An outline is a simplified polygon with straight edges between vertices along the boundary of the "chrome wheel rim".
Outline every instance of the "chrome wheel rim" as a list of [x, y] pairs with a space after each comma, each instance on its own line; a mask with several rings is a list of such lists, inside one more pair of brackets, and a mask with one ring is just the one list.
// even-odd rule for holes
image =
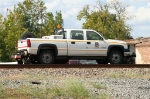
[[120, 57], [121, 57], [118, 53], [114, 53], [112, 56], [112, 62], [115, 63], [119, 63], [120, 61]]
[[52, 57], [50, 53], [44, 53], [42, 57], [43, 62], [46, 63], [50, 63], [52, 59]]

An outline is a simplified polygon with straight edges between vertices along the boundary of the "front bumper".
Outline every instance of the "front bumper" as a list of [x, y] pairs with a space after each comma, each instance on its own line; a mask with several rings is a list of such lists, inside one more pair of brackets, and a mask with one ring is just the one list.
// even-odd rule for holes
[[127, 56], [136, 57], [136, 53], [134, 52], [131, 53], [129, 49], [124, 49], [124, 56]]

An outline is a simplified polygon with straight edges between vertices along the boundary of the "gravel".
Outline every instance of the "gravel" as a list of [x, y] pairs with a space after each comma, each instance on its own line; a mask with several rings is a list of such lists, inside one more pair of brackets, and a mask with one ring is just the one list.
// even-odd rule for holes
[[[78, 79], [85, 84], [86, 84], [87, 88], [90, 89], [92, 94], [99, 94], [103, 92], [107, 92], [110, 95], [111, 99], [150, 99], [150, 69], [148, 68], [110, 68], [112, 69], [104, 68], [92, 68], [88, 69], [80, 68], [56, 68], [54, 69], [50, 68], [45, 69], [47, 68], [43, 69], [0, 69], [0, 83], [3, 87], [8, 88], [17, 88], [22, 85], [34, 87], [35, 85], [41, 87], [49, 87], [54, 85], [58, 85], [63, 82], [64, 82], [64, 79]], [[94, 88], [89, 84], [91, 83], [100, 84], [104, 84], [108, 87], [105, 89], [100, 89]], [[128, 74], [128, 76], [124, 76], [122, 75], [127, 75]], [[131, 73], [131, 75], [129, 74], [128, 73]]]
[[136, 79], [138, 78], [134, 79], [136, 78], [132, 79], [126, 79], [110, 78], [105, 78], [103, 79], [87, 79], [90, 81], [98, 83], [102, 83], [106, 84], [109, 89], [109, 93], [113, 99], [150, 99], [150, 83], [149, 79]]

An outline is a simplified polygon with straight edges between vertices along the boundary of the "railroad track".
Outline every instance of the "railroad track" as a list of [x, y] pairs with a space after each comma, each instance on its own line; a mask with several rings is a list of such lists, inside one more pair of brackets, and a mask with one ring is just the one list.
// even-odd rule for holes
[[11, 69], [16, 68], [150, 68], [150, 64], [136, 64], [138, 65], [130, 64], [116, 64], [118, 65], [114, 64], [98, 64], [100, 65], [94, 64], [87, 64], [89, 65], [85, 64], [78, 65], [74, 64], [73, 65], [67, 64], [47, 64], [49, 65], [41, 64], [28, 64], [20, 65], [14, 64], [10, 64], [4, 65], [6, 64], [0, 64], [0, 68], [13, 68]]

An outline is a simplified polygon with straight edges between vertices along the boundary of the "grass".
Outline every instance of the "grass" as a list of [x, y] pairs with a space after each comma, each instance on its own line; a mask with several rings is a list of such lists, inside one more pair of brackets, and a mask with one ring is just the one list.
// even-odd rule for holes
[[101, 89], [105, 90], [106, 92], [101, 93], [100, 92], [98, 96], [96, 96], [97, 98], [95, 99], [111, 99], [108, 93], [106, 93], [108, 88], [107, 88], [106, 84], [102, 83], [92, 83], [93, 87], [100, 90]]
[[36, 90], [38, 89], [33, 89], [28, 86], [21, 86], [18, 88], [13, 89], [9, 88], [2, 89], [4, 90], [0, 92], [2, 93], [0, 94], [6, 94], [2, 96], [0, 96], [0, 98], [5, 99], [15, 99], [19, 98], [24, 99], [29, 99], [30, 97], [34, 97], [39, 95], [40, 93], [42, 97], [42, 94], [38, 91]]
[[66, 81], [64, 86], [69, 97], [72, 97], [76, 99], [86, 99], [91, 97], [90, 93], [86, 88], [83, 83], [82, 83], [77, 80], [72, 81], [74, 80], [68, 80]]
[[0, 99], [31, 99], [109, 99], [108, 96], [110, 96], [106, 93], [100, 93], [97, 95], [93, 95], [91, 92], [91, 90], [88, 90], [87, 86], [82, 82], [81, 82], [78, 80], [65, 80], [65, 81], [61, 83], [58, 85], [51, 85], [48, 87], [46, 87], [42, 85], [25, 86], [21, 86], [17, 88], [14, 89], [10, 88], [6, 88], [2, 87], [2, 84], [0, 87]]

